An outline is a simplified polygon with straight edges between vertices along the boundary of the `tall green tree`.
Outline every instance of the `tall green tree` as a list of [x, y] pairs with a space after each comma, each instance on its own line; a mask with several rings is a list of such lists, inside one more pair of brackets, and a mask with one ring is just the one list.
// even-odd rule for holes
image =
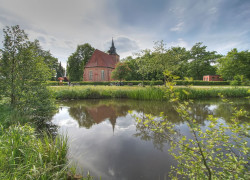
[[153, 69], [151, 65], [152, 59], [152, 54], [150, 50], [148, 49], [144, 49], [146, 50], [143, 50], [139, 53], [137, 55], [138, 57], [136, 59], [136, 63], [138, 67], [138, 68], [137, 72], [141, 75], [142, 79], [142, 84], [144, 87], [144, 81], [148, 74], [153, 71]]
[[135, 59], [130, 56], [129, 56], [124, 59], [122, 61], [127, 64], [131, 71], [130, 70], [130, 74], [128, 78], [127, 76], [127, 80], [142, 80], [142, 76], [141, 75], [138, 71], [139, 69], [138, 65], [136, 61], [136, 59]]
[[50, 51], [43, 50], [38, 40], [33, 41], [35, 42], [29, 42], [34, 46], [34, 50], [36, 51], [37, 56], [41, 56], [44, 60], [44, 61], [48, 67], [49, 69], [49, 73], [48, 80], [55, 80], [57, 72], [58, 66], [59, 66], [58, 59], [54, 57], [53, 56], [50, 52]]
[[44, 115], [49, 113], [53, 108], [53, 101], [50, 92], [46, 89], [45, 83], [49, 76], [50, 69], [49, 68], [44, 61], [44, 58], [38, 55], [36, 48], [33, 43], [29, 41], [26, 33], [17, 26], [7, 27], [3, 30], [4, 32], [4, 39], [2, 63], [2, 73], [3, 81], [5, 89], [5, 96], [11, 98], [11, 106], [16, 109], [19, 109], [21, 113], [30, 114], [38, 120], [43, 117], [45, 117]]
[[83, 77], [84, 67], [91, 57], [95, 49], [90, 45], [90, 44], [86, 43], [85, 44], [77, 46], [76, 52], [75, 52], [68, 58], [67, 65], [67, 75], [68, 75], [70, 80], [73, 81], [79, 81], [83, 79]]
[[164, 83], [165, 84], [167, 76], [163, 73], [166, 71], [175, 71], [177, 70], [179, 66], [180, 56], [177, 48], [172, 48], [168, 49], [167, 50], [166, 45], [163, 41], [159, 41], [155, 43], [154, 50], [153, 55], [154, 53], [154, 59], [153, 57], [151, 63], [150, 67], [155, 69], [153, 70], [156, 71], [163, 77]]
[[187, 72], [189, 77], [193, 77], [196, 80], [202, 80], [203, 76], [206, 75], [215, 75], [216, 73], [216, 67], [211, 65], [217, 61], [215, 60], [221, 57], [221, 55], [216, 54], [216, 51], [211, 51], [211, 52], [206, 50], [207, 46], [202, 46], [202, 43], [200, 42], [198, 43], [197, 43], [191, 48], [190, 52], [190, 56], [188, 68], [188, 72]]
[[221, 58], [217, 60], [218, 64], [217, 65], [218, 68], [217, 73], [221, 75], [225, 80], [233, 80], [234, 77], [238, 75], [242, 75], [246, 78], [250, 80], [250, 52], [248, 51], [244, 51], [238, 52], [238, 50], [236, 49], [234, 49], [229, 52], [228, 52], [226, 56]]
[[189, 51], [188, 51], [183, 47], [171, 47], [170, 52], [174, 58], [175, 61], [174, 62], [173, 61], [174, 65], [173, 64], [171, 70], [173, 74], [178, 76], [182, 79], [187, 76], [188, 60], [190, 57]]
[[64, 77], [65, 73], [65, 69], [64, 68], [61, 64], [61, 62], [60, 62], [56, 70], [56, 80], [60, 77]]
[[130, 74], [130, 69], [126, 63], [122, 63], [120, 62], [116, 64], [116, 67], [114, 71], [113, 70], [111, 75], [112, 79], [119, 80], [121, 83], [121, 80], [126, 79]]

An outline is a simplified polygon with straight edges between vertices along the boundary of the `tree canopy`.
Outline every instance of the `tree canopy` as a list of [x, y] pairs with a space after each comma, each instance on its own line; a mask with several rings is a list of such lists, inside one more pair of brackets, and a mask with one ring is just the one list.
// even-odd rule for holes
[[126, 63], [122, 63], [120, 62], [116, 64], [116, 67], [114, 71], [112, 71], [112, 78], [116, 80], [119, 80], [121, 82], [122, 79], [126, 79], [129, 75], [131, 70], [130, 69]]
[[216, 51], [211, 51], [211, 52], [206, 50], [207, 46], [202, 46], [202, 43], [200, 42], [198, 43], [197, 43], [191, 48], [190, 53], [190, 59], [188, 65], [188, 72], [187, 70], [188, 77], [192, 77], [196, 80], [202, 80], [204, 75], [215, 75], [216, 73], [216, 67], [211, 65], [213, 64], [211, 63], [215, 63], [218, 58], [222, 56], [217, 54], [216, 55]]
[[86, 43], [82, 45], [78, 45], [76, 51], [68, 58], [67, 65], [67, 76], [69, 77], [70, 81], [79, 81], [83, 79], [83, 77], [84, 67], [91, 57], [95, 49], [90, 45], [90, 44]]
[[44, 117], [42, 113], [47, 113], [51, 112], [53, 106], [53, 102], [51, 100], [51, 96], [47, 89], [45, 85], [46, 80], [50, 77], [50, 69], [48, 65], [45, 61], [45, 58], [40, 55], [35, 44], [38, 42], [33, 42], [29, 41], [27, 34], [17, 26], [7, 27], [3, 30], [4, 34], [4, 43], [2, 52], [3, 56], [1, 62], [2, 68], [1, 72], [1, 76], [3, 80], [4, 96], [11, 98], [11, 104], [13, 108], [21, 110], [20, 112], [25, 113], [30, 113], [39, 120], [39, 117]]
[[239, 53], [237, 49], [234, 49], [227, 53], [228, 54], [224, 57], [222, 57], [216, 61], [218, 62], [217, 66], [217, 73], [221, 75], [222, 75], [223, 79], [228, 80], [233, 80], [235, 76], [239, 75], [243, 75], [246, 78], [250, 80], [250, 52], [248, 51], [240, 51]]

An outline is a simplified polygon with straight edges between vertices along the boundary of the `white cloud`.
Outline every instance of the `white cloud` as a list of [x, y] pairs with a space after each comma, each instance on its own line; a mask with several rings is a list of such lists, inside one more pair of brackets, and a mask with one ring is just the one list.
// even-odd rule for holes
[[184, 22], [179, 22], [176, 26], [171, 28], [170, 31], [174, 31], [178, 32], [183, 30], [183, 28]]
[[[127, 8], [121, 6], [120, 1], [106, 0], [75, 0], [71, 1], [65, 0], [0, 0], [0, 28], [17, 24], [28, 33], [31, 39], [39, 39], [43, 49], [48, 50], [65, 65], [68, 57], [75, 51], [78, 44], [90, 43], [94, 47], [103, 51], [107, 51], [110, 46], [111, 38], [114, 37], [116, 48], [122, 59], [123, 58], [143, 49], [152, 49], [153, 41], [158, 41], [163, 40], [173, 46], [179, 46], [189, 48], [190, 44], [198, 42], [202, 42], [210, 48], [217, 51], [225, 51], [232, 46], [236, 46], [242, 48], [249, 48], [249, 32], [240, 36], [241, 32], [248, 30], [250, 26], [249, 20], [250, 14], [249, 8], [250, 4], [247, 0], [241, 3], [235, 1], [230, 3], [226, 0], [197, 1], [193, 0], [187, 1], [180, 0], [159, 2], [151, 1], [144, 2], [144, 8], [140, 7], [140, 3], [129, 0], [123, 2]], [[3, 40], [2, 32], [0, 32], [0, 41]], [[128, 8], [137, 3], [138, 7]]]
[[175, 42], [170, 42], [169, 45], [171, 47], [179, 47], [177, 46], [181, 47], [184, 47], [188, 49], [189, 48], [190, 48], [189, 44], [181, 38], [180, 38]]

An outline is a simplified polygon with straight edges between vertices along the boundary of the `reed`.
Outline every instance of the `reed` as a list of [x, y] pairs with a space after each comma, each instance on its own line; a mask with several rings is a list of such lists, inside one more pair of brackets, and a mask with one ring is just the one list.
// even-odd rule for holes
[[[54, 94], [57, 99], [94, 99], [117, 98], [123, 98], [143, 100], [167, 100], [168, 96], [166, 95], [164, 87], [132, 87], [126, 86], [122, 87], [112, 86], [76, 86], [74, 87], [47, 87], [53, 90]], [[213, 88], [208, 87], [206, 88], [195, 88], [191, 87], [187, 88], [179, 87], [175, 87], [174, 90], [180, 94], [180, 99], [196, 99], [205, 98], [218, 97], [218, 93], [220, 93], [226, 97], [244, 97], [249, 96], [250, 88], [231, 88], [233, 87]]]
[[34, 130], [31, 126], [27, 125], [22, 126], [20, 125], [15, 125], [5, 129], [1, 125], [0, 132], [0, 140], [1, 144], [0, 153], [0, 179], [57, 179], [65, 177], [67, 164], [67, 159], [66, 157], [68, 148], [67, 143], [67, 139], [62, 137], [58, 136], [54, 139], [51, 137], [45, 134], [42, 139], [37, 138]]
[[[68, 173], [71, 171], [72, 167], [70, 169], [67, 157], [68, 146], [66, 137], [57, 135], [56, 137], [51, 137], [48, 133], [38, 134], [37, 133], [36, 129], [31, 126], [34, 126], [30, 121], [27, 125], [27, 120], [25, 116], [21, 116], [9, 106], [1, 100], [0, 102], [0, 170], [0, 179], [42, 179], [46, 180], [67, 179], [68, 177]], [[89, 175], [88, 177], [80, 178], [86, 180], [91, 178]]]

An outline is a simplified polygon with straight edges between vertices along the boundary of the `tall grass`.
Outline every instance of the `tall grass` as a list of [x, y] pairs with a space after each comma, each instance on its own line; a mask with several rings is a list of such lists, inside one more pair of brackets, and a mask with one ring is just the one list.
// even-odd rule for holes
[[65, 177], [65, 168], [67, 164], [67, 159], [66, 157], [68, 148], [67, 143], [67, 139], [58, 136], [54, 139], [45, 134], [42, 140], [36, 137], [34, 129], [28, 125], [20, 126], [22, 125], [14, 125], [4, 130], [3, 126], [0, 127], [0, 165], [0, 179], [57, 179]]
[[[166, 96], [165, 89], [164, 87], [130, 87], [98, 86], [80, 86], [76, 87], [47, 87], [54, 90], [55, 97], [58, 99], [92, 99], [115, 98], [123, 98], [143, 100], [167, 100], [169, 96]], [[218, 93], [222, 94], [226, 97], [245, 97], [250, 95], [249, 91], [250, 88], [233, 88], [229, 87], [225, 88], [186, 88], [176, 87], [175, 90], [180, 93], [180, 99], [196, 99], [205, 98], [218, 97]]]
[[[70, 179], [69, 174], [73, 167], [68, 167], [69, 165], [67, 157], [68, 146], [67, 145], [67, 138], [57, 135], [56, 137], [48, 135], [48, 132], [38, 135], [36, 129], [31, 126], [35, 126], [31, 122], [26, 116], [22, 116], [11, 108], [7, 103], [2, 100], [0, 103], [0, 179], [14, 179], [18, 180], [25, 179], [36, 179], [47, 180], [66, 179]], [[79, 179], [92, 179], [89, 175], [88, 177]], [[71, 175], [72, 179], [75, 175]]]

